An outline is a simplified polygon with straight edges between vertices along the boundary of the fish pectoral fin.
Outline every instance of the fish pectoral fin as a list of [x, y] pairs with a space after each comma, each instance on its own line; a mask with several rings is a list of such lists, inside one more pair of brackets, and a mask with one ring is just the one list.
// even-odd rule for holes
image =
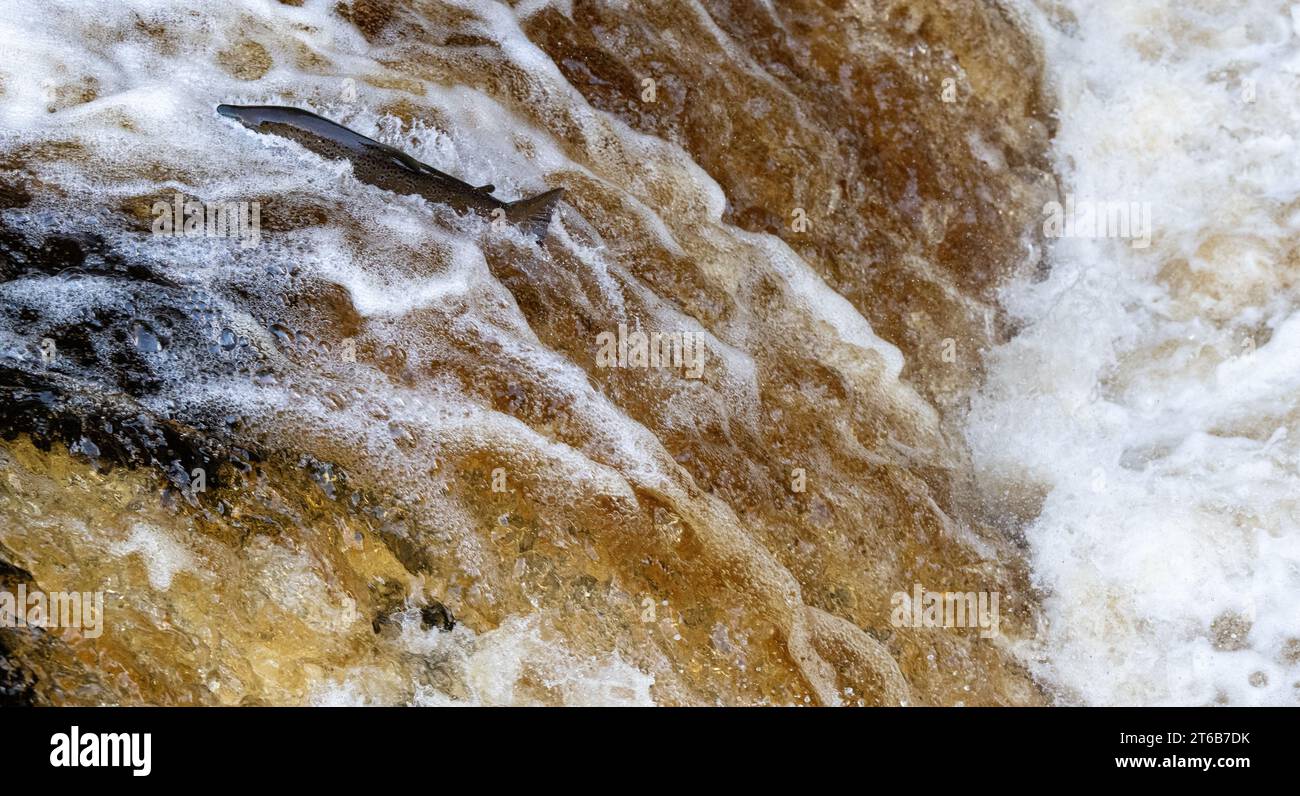
[[375, 154], [389, 159], [395, 164], [415, 174], [425, 173], [428, 167], [401, 151], [379, 142], [370, 141], [365, 144], [366, 148]]
[[495, 190], [495, 186], [491, 184], [475, 187], [417, 160], [409, 155], [394, 148], [377, 142], [372, 142], [369, 146], [373, 151], [389, 158], [395, 164], [411, 172], [463, 190], [470, 190], [489, 195]]

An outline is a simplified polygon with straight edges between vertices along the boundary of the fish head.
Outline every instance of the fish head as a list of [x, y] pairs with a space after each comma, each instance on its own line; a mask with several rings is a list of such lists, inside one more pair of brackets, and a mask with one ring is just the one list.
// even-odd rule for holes
[[219, 104], [216, 108], [217, 113], [224, 117], [232, 119], [253, 130], [257, 130], [266, 119], [266, 115], [260, 112], [260, 106], [241, 106], [226, 104]]
[[312, 114], [299, 109], [279, 106], [219, 104], [216, 108], [217, 114], [236, 121], [253, 131], [264, 131], [263, 126], [267, 124], [287, 125], [297, 128], [307, 127], [311, 120], [319, 118]]

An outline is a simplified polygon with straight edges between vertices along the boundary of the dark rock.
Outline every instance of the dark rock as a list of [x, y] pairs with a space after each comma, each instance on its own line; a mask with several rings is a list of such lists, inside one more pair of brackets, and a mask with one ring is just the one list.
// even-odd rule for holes
[[456, 623], [450, 611], [441, 603], [436, 600], [421, 608], [421, 627], [425, 630], [436, 628], [445, 632], [452, 630]]

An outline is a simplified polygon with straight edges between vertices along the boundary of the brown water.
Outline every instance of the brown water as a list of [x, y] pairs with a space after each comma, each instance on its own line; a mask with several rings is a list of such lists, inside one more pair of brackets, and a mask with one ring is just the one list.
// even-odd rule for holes
[[[0, 629], [0, 700], [37, 703], [288, 704], [331, 702], [521, 704], [1033, 704], [1045, 699], [1012, 652], [1035, 633], [1036, 611], [1012, 521], [982, 513], [959, 423], [969, 391], [980, 383], [982, 353], [1011, 335], [995, 291], [1040, 267], [1034, 220], [1056, 188], [1045, 161], [1050, 112], [1033, 43], [994, 2], [356, 3], [171, 11], [143, 2], [99, 14], [13, 9], [14, 29], [55, 33], [64, 41], [8, 40], [33, 66], [0, 82], [4, 118], [0, 282], [0, 577], [8, 586], [105, 592], [103, 635]], [[569, 193], [545, 244], [357, 183], [345, 169], [239, 128], [212, 112], [218, 102], [292, 104], [313, 109], [508, 199], [563, 185]], [[928, 589], [1000, 593], [1001, 633], [893, 626], [890, 597], [919, 583]], [[203, 202], [260, 202], [260, 243], [152, 235], [152, 206], [178, 192]], [[605, 367], [599, 337], [621, 327], [697, 341], [703, 367]], [[1036, 495], [1010, 499], [1015, 515], [1033, 516]]]

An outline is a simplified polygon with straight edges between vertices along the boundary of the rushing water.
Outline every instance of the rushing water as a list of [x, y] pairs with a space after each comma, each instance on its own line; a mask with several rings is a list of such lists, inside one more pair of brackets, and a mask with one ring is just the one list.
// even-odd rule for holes
[[1300, 314], [1296, 285], [1300, 174], [1294, 150], [1300, 130], [1300, 16], [1290, 4], [1274, 2], [1053, 2], [1031, 17], [1044, 45], [1060, 120], [1052, 151], [1063, 189], [1077, 200], [1139, 202], [1150, 207], [1151, 242], [1062, 238], [1050, 250], [1050, 277], [1014, 284], [1001, 295], [1022, 331], [989, 357], [988, 380], [973, 403], [968, 434], [987, 493], [1002, 497], [1006, 510], [1038, 512], [1026, 528], [1035, 580], [1044, 590], [1045, 631], [1035, 670], [1066, 699], [1098, 704], [1295, 704], [1300, 697], [1300, 502], [1300, 360], [1297, 355]]
[[[0, 13], [0, 579], [5, 586], [105, 593], [103, 635], [0, 628], [0, 695], [37, 703], [794, 704], [1277, 703], [1295, 701], [1300, 634], [1285, 598], [1297, 592], [1290, 265], [1293, 22], [1285, 7], [1262, 3], [1001, 4], [963, 0], [876, 2], [376, 2], [113, 3], [1, 2]], [[216, 115], [220, 102], [306, 107], [508, 200], [563, 185], [567, 196], [542, 246], [512, 228], [359, 183], [349, 168]], [[1041, 210], [1064, 195], [1150, 207], [1151, 241], [1052, 238]], [[897, 620], [896, 597], [919, 588], [999, 597], [996, 627], [914, 627]], [[248, 219], [231, 237], [175, 234], [176, 196]], [[636, 358], [639, 334], [667, 340], [664, 361]]]

